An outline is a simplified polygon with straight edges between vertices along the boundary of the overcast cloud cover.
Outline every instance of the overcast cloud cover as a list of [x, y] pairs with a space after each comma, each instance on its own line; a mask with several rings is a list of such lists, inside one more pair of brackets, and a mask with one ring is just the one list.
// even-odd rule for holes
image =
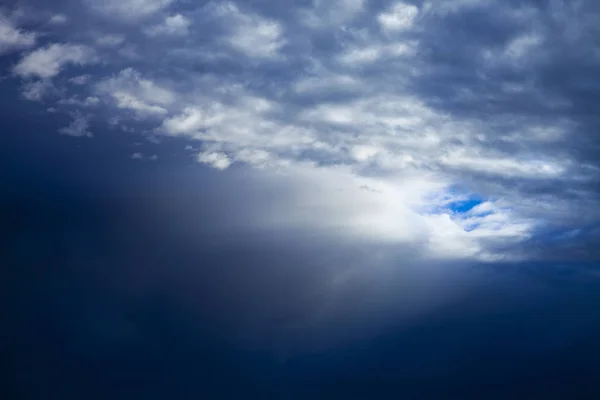
[[[4, 100], [61, 125], [43, 134], [72, 142], [69, 155], [84, 147], [111, 173], [91, 174], [84, 187], [101, 194], [130, 199], [123, 209], [148, 226], [130, 234], [141, 252], [143, 235], [156, 246], [165, 246], [155, 260], [181, 257], [180, 263], [210, 257], [194, 247], [211, 243], [213, 256], [236, 254], [235, 260], [254, 259], [254, 271], [224, 273], [203, 267], [171, 278], [179, 293], [209, 293], [201, 297], [223, 305], [218, 313], [198, 304], [192, 308], [219, 326], [243, 327], [244, 342], [261, 347], [288, 348], [289, 341], [307, 346], [331, 346], [341, 331], [358, 336], [387, 323], [386, 315], [410, 316], [461, 296], [461, 291], [490, 266], [547, 265], [549, 269], [568, 262], [591, 267], [599, 260], [600, 218], [600, 3], [590, 0], [492, 0], [414, 1], [360, 0], [268, 1], [112, 0], [58, 1], [24, 0], [9, 2], [0, 7], [1, 88], [15, 95]], [[363, 329], [350, 322], [369, 317], [370, 329]], [[197, 281], [217, 282], [213, 293]], [[186, 297], [184, 304], [202, 301]], [[595, 271], [585, 270], [595, 280]]]

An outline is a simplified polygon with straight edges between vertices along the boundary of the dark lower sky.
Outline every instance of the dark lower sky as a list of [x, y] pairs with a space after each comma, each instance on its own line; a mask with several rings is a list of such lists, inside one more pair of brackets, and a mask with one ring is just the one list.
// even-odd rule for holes
[[[213, 213], [227, 213], [227, 192], [216, 184], [211, 195], [195, 191], [166, 197], [163, 193], [182, 177], [178, 173], [124, 166], [117, 175], [101, 153], [82, 147], [78, 157], [69, 156], [73, 144], [67, 140], [46, 147], [39, 145], [47, 134], [40, 124], [18, 117], [5, 116], [1, 121], [9, 135], [3, 136], [2, 245], [2, 385], [3, 399], [205, 398], [310, 399], [319, 398], [595, 398], [600, 391], [598, 382], [600, 285], [592, 263], [471, 264], [444, 266], [443, 277], [433, 266], [425, 275], [406, 273], [394, 275], [392, 284], [379, 277], [368, 276], [340, 292], [338, 304], [318, 290], [328, 276], [327, 263], [354, 263], [362, 256], [360, 248], [297, 237], [243, 232], [223, 238], [218, 217], [187, 209], [182, 220], [172, 204], [196, 209], [210, 205]], [[332, 303], [328, 316], [319, 322], [311, 319], [325, 301]], [[404, 259], [393, 259], [391, 267], [403, 268]], [[221, 208], [215, 206], [214, 192], [222, 196]], [[203, 225], [192, 229], [186, 220]], [[176, 166], [180, 174], [185, 174], [185, 166]], [[209, 173], [203, 179], [208, 183], [213, 176]]]

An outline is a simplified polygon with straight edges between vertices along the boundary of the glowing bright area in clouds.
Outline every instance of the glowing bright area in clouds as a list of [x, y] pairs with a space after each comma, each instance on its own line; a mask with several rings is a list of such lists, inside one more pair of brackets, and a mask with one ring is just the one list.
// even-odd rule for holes
[[445, 260], [514, 261], [520, 258], [516, 255], [499, 255], [486, 248], [484, 242], [517, 242], [527, 237], [533, 224], [530, 220], [515, 221], [509, 210], [492, 201], [476, 201], [457, 191], [448, 183], [428, 175], [388, 177], [384, 179], [358, 176], [350, 169], [345, 167], [316, 168], [310, 165], [284, 168], [275, 173], [259, 173], [258, 179], [268, 181], [275, 187], [285, 187], [284, 194], [259, 217], [266, 227], [278, 229], [305, 229], [367, 243], [377, 243], [415, 249], [423, 260]]

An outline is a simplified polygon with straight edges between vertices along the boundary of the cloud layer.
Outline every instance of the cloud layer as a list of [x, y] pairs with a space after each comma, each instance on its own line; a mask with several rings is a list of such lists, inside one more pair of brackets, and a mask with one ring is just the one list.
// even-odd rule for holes
[[[0, 17], [0, 53], [21, 52], [11, 72], [23, 85], [23, 97], [72, 116], [72, 123], [59, 132], [71, 136], [92, 137], [88, 121], [94, 116], [155, 141], [182, 141], [180, 157], [220, 170], [245, 168], [296, 195], [283, 198], [258, 225], [310, 227], [338, 232], [355, 238], [419, 249], [420, 258], [442, 260], [515, 260], [572, 257], [595, 259], [592, 245], [598, 238], [598, 140], [593, 133], [598, 130], [600, 51], [597, 43], [600, 9], [593, 1], [505, 2], [491, 0], [444, 2], [422, 1], [315, 1], [302, 5], [283, 2], [273, 6], [252, 2], [213, 1], [197, 3], [167, 0], [87, 1], [80, 5], [66, 1], [36, 18], [48, 22], [37, 29], [29, 28], [12, 14]], [[72, 26], [56, 23], [56, 15], [75, 22]], [[469, 208], [459, 206], [476, 198], [479, 204]], [[196, 149], [192, 159], [186, 146]]]

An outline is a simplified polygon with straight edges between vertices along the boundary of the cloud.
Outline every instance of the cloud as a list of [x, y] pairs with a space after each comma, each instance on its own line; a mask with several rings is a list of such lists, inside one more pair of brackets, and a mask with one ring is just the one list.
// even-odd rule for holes
[[139, 152], [136, 152], [131, 155], [131, 159], [138, 160], [143, 160], [156, 161], [158, 160], [158, 156], [156, 155], [146, 156], [143, 154]]
[[131, 68], [126, 68], [113, 77], [106, 79], [96, 84], [96, 91], [100, 94], [108, 97], [117, 108], [133, 111], [136, 115], [143, 116], [158, 116], [165, 115], [167, 111], [166, 107], [174, 102], [175, 97], [172, 92], [141, 76], [139, 72]]
[[202, 163], [207, 164], [217, 169], [222, 170], [226, 169], [230, 166], [232, 162], [226, 154], [218, 152], [202, 152], [197, 155], [198, 162]]
[[[288, 176], [290, 188], [303, 187], [311, 195], [287, 200], [291, 207], [273, 218], [286, 226], [310, 224], [316, 229], [348, 231], [364, 240], [395, 241], [420, 249], [431, 257], [488, 260], [540, 257], [542, 244], [526, 247], [547, 230], [573, 232], [585, 224], [599, 224], [597, 184], [600, 175], [596, 139], [598, 107], [595, 76], [600, 67], [600, 55], [595, 48], [597, 6], [585, 1], [572, 8], [559, 1], [550, 4], [468, 0], [453, 2], [373, 2], [342, 0], [333, 2], [315, 1], [302, 6], [285, 2], [270, 6], [260, 3], [215, 1], [203, 4], [139, 1], [139, 10], [130, 7], [134, 2], [106, 3], [111, 15], [121, 20], [143, 18], [136, 27], [95, 13], [88, 14], [92, 43], [105, 62], [101, 71], [85, 71], [90, 77], [68, 76], [61, 104], [85, 108], [89, 98], [131, 131], [143, 132], [158, 140], [163, 135], [198, 153], [194, 160], [220, 170], [234, 165], [277, 182], [279, 174]], [[49, 50], [50, 45], [25, 56], [14, 72], [29, 77], [56, 76], [72, 60], [47, 69], [48, 62], [24, 62], [35, 53]], [[470, 210], [458, 213], [452, 204], [478, 197], [485, 214]], [[41, 83], [26, 82], [33, 99], [43, 98]]]
[[92, 78], [92, 76], [88, 74], [84, 75], [81, 75], [73, 77], [68, 79], [69, 83], [71, 83], [75, 85], [86, 85]]
[[129, 20], [137, 19], [150, 16], [168, 7], [174, 0], [86, 0], [86, 2], [92, 9], [107, 15]]
[[393, 4], [389, 10], [378, 15], [377, 20], [385, 31], [401, 31], [409, 29], [413, 27], [414, 21], [420, 10], [414, 5], [401, 2], [398, 2]]
[[97, 37], [96, 42], [97, 45], [103, 47], [111, 48], [120, 46], [125, 40], [125, 36], [117, 34], [105, 34]]
[[152, 37], [159, 36], [184, 36], [188, 34], [192, 22], [181, 14], [177, 14], [165, 17], [165, 19], [160, 24], [154, 25], [143, 30], [147, 35]]
[[32, 47], [36, 42], [36, 34], [31, 32], [27, 32], [17, 28], [11, 20], [6, 17], [0, 12], [0, 55], [15, 51]]
[[252, 58], [266, 59], [278, 57], [280, 50], [285, 43], [283, 35], [283, 29], [277, 21], [270, 20], [252, 12], [240, 9], [236, 4], [228, 2], [224, 2], [214, 7], [213, 12], [216, 17], [223, 20], [229, 31], [225, 41], [230, 47]]
[[52, 84], [52, 83], [46, 80], [36, 80], [25, 84], [22, 89], [22, 94], [25, 99], [32, 101], [42, 101], [45, 96], [56, 91], [56, 88]]
[[79, 113], [72, 114], [73, 120], [68, 126], [63, 128], [59, 129], [59, 134], [75, 137], [86, 137], [90, 138], [94, 135], [90, 132], [89, 127], [90, 127], [88, 117], [85, 116]]
[[52, 44], [42, 48], [38, 49], [24, 56], [14, 68], [13, 72], [18, 75], [26, 78], [30, 77], [51, 78], [59, 74], [63, 68], [69, 65], [73, 65], [82, 66], [95, 63], [98, 61], [95, 51], [91, 48], [83, 45], [63, 44]]
[[83, 99], [81, 99], [74, 96], [69, 98], [65, 98], [58, 101], [58, 104], [64, 105], [68, 105], [86, 108], [98, 106], [102, 102], [99, 98], [95, 96], [88, 96]]
[[301, 8], [298, 13], [302, 22], [307, 26], [314, 29], [325, 29], [342, 25], [350, 22], [364, 11], [366, 2], [363, 0], [335, 0], [331, 1], [313, 0], [311, 8]]
[[55, 14], [50, 18], [49, 23], [53, 25], [62, 25], [66, 24], [69, 20], [67, 16], [63, 14]]

